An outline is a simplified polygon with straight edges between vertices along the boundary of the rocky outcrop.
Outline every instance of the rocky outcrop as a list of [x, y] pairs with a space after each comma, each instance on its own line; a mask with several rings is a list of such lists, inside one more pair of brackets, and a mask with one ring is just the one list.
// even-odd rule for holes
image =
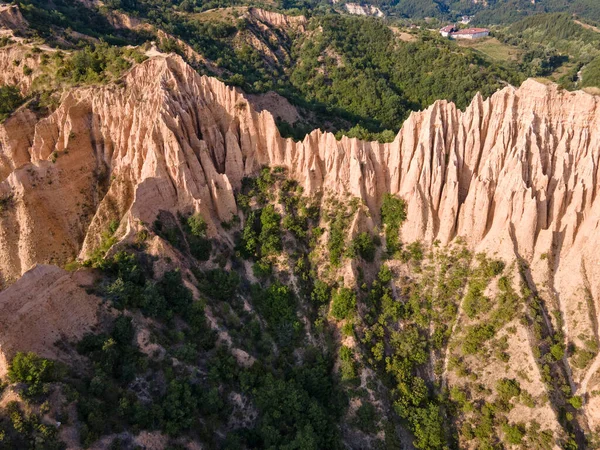
[[365, 5], [357, 3], [346, 3], [344, 6], [347, 12], [351, 14], [358, 15], [366, 16], [385, 17], [385, 14], [378, 8], [372, 5]]
[[[25, 96], [30, 92], [32, 85], [34, 79], [41, 74], [41, 53], [36, 53], [32, 52], [33, 45], [25, 45], [21, 43], [13, 43], [0, 49], [0, 85], [16, 85]], [[21, 40], [21, 38], [14, 38], [13, 40]]]
[[291, 124], [293, 124], [301, 120], [301, 116], [297, 108], [293, 105], [284, 97], [270, 90], [269, 92], [261, 94], [253, 94], [245, 96], [252, 108], [258, 112], [269, 111], [276, 120], [281, 120]]
[[256, 20], [270, 27], [286, 29], [294, 29], [300, 32], [304, 32], [307, 21], [304, 16], [292, 16], [257, 8], [251, 7], [247, 9], [245, 16]]
[[11, 35], [15, 32], [21, 32], [27, 29], [28, 23], [23, 17], [17, 5], [5, 4], [0, 4], [0, 35], [5, 34]]

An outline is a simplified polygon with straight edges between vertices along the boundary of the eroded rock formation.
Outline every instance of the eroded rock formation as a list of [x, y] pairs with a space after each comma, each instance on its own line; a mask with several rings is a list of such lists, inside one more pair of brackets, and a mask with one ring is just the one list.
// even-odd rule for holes
[[[409, 202], [409, 219], [403, 229], [404, 240], [447, 241], [463, 235], [472, 246], [531, 259], [540, 252], [565, 257], [571, 249], [584, 250], [586, 240], [592, 238], [598, 222], [595, 193], [599, 152], [597, 98], [581, 92], [571, 93], [530, 80], [518, 89], [507, 87], [485, 101], [478, 95], [464, 113], [450, 103], [441, 100], [422, 112], [412, 114], [392, 144], [382, 144], [345, 138], [337, 142], [333, 135], [315, 130], [300, 143], [280, 137], [270, 112], [254, 112], [242, 93], [211, 78], [199, 76], [177, 56], [156, 57], [134, 68], [119, 86], [75, 89], [66, 95], [58, 111], [34, 125], [26, 112], [20, 113], [1, 127], [2, 195], [13, 193], [13, 206], [2, 215], [3, 235], [16, 231], [22, 256], [19, 264], [3, 264], [2, 271], [10, 276], [18, 275], [34, 263], [50, 259], [52, 252], [39, 249], [35, 257], [30, 254], [34, 238], [38, 247], [46, 240], [49, 222], [75, 222], [86, 235], [88, 224], [79, 216], [86, 205], [92, 210], [91, 228], [102, 225], [110, 214], [124, 222], [139, 219], [149, 223], [158, 209], [200, 209], [217, 224], [237, 212], [232, 190], [238, 188], [243, 177], [255, 173], [263, 165], [285, 165], [310, 194], [320, 191], [347, 192], [361, 198], [376, 215], [384, 192], [398, 193]], [[35, 211], [36, 218], [23, 219], [33, 211], [29, 203], [51, 190], [70, 191], [51, 212]], [[57, 239], [50, 246], [58, 253], [65, 240]], [[85, 242], [72, 245], [88, 251], [92, 234]], [[594, 264], [585, 269], [593, 278]], [[43, 219], [38, 228], [28, 224]], [[10, 253], [5, 242], [1, 251]]]
[[23, 17], [17, 5], [3, 4], [0, 7], [0, 28], [5, 30], [0, 31], [0, 35], [12, 35], [12, 32], [20, 32], [25, 30], [28, 26], [27, 22]]
[[[198, 211], [209, 220], [210, 233], [219, 233], [221, 223], [237, 213], [234, 191], [240, 187], [243, 177], [256, 174], [262, 166], [285, 166], [310, 195], [348, 193], [361, 199], [376, 218], [385, 192], [401, 195], [408, 203], [408, 219], [402, 227], [403, 240], [448, 243], [461, 236], [472, 249], [500, 256], [507, 261], [526, 261], [532, 284], [543, 287], [539, 294], [562, 311], [566, 339], [580, 346], [580, 336], [597, 334], [600, 263], [595, 244], [599, 240], [600, 209], [597, 192], [600, 151], [600, 115], [597, 97], [581, 92], [569, 92], [530, 79], [519, 88], [507, 87], [486, 100], [478, 95], [464, 112], [444, 100], [410, 116], [392, 144], [343, 139], [337, 141], [333, 135], [316, 130], [299, 143], [279, 136], [272, 113], [255, 111], [241, 92], [212, 78], [200, 76], [180, 58], [172, 55], [154, 57], [131, 70], [118, 85], [75, 89], [64, 96], [61, 106], [50, 116], [36, 123], [34, 115], [22, 110], [0, 127], [0, 273], [5, 281], [14, 280], [36, 263], [61, 263], [91, 254], [111, 221], [119, 221], [118, 237], [126, 239], [143, 223], [152, 223], [159, 211]], [[577, 392], [591, 389], [590, 381], [600, 363], [598, 358], [589, 369], [572, 374]]]

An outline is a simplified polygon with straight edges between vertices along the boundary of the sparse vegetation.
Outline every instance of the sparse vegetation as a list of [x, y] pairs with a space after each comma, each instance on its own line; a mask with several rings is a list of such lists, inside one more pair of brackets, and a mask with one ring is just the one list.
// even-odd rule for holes
[[0, 214], [4, 213], [4, 212], [9, 210], [9, 208], [13, 205], [14, 199], [14, 195], [11, 193], [1, 196], [0, 197]]

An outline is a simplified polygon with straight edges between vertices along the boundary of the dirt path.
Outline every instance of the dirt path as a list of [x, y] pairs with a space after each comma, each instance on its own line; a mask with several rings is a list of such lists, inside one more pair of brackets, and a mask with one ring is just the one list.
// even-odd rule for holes
[[584, 23], [578, 20], [574, 20], [574, 24], [575, 23], [581, 26], [586, 29], [587, 29], [600, 33], [600, 29], [597, 27], [593, 26], [589, 24]]

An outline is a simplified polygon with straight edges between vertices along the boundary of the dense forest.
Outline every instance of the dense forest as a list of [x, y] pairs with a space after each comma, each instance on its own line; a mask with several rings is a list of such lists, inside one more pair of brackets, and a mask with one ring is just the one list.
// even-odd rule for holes
[[[461, 46], [440, 37], [435, 31], [414, 30], [400, 38], [383, 20], [332, 14], [333, 10], [318, 3], [282, 2], [279, 7], [288, 11], [304, 12], [309, 17], [306, 34], [289, 29], [265, 30], [232, 7], [227, 13], [204, 15], [203, 11], [224, 5], [217, 1], [175, 3], [157, 0], [112, 0], [105, 7], [143, 18], [171, 35], [173, 39], [157, 39], [162, 50], [186, 54], [176, 39], [180, 39], [213, 64], [209, 65], [193, 60], [187, 60], [200, 72], [218, 77], [251, 93], [277, 92], [305, 111], [302, 120], [294, 124], [278, 121], [281, 133], [299, 139], [316, 127], [365, 139], [391, 140], [411, 111], [423, 109], [438, 99], [448, 99], [463, 109], [478, 91], [487, 96], [506, 84], [519, 85], [526, 77], [549, 76], [562, 70], [559, 81], [564, 87], [597, 86], [596, 63], [600, 34], [577, 23], [566, 13], [530, 16], [508, 27], [494, 29], [494, 36], [509, 49], [514, 48], [520, 55], [518, 59], [501, 60], [490, 58], [483, 52]], [[101, 10], [90, 9], [90, 14], [82, 14], [82, 4], [68, 0], [60, 0], [52, 6], [39, 0], [26, 0], [20, 3], [21, 10], [30, 24], [32, 36], [83, 53], [68, 58], [52, 59], [45, 72], [34, 84], [37, 94], [47, 98], [58, 85], [48, 81], [56, 78], [73, 83], [109, 81], [142, 57], [128, 51], [121, 57], [115, 49], [126, 43], [142, 43], [157, 38], [150, 30], [136, 31], [114, 28]], [[117, 46], [111, 49], [92, 40], [69, 43], [58, 31], [67, 26], [74, 30]], [[250, 44], [257, 40], [264, 44], [263, 49]]]
[[389, 15], [415, 19], [430, 18], [436, 18], [444, 20], [454, 20], [464, 15], [474, 16], [474, 22], [480, 24], [504, 24], [514, 22], [531, 15], [544, 13], [561, 12], [566, 12], [595, 21], [600, 21], [600, 4], [595, 0], [538, 0], [534, 2], [530, 0], [489, 0], [485, 2], [478, 2], [462, 0], [372, 0], [367, 3], [376, 5]]
[[517, 72], [487, 61], [470, 51], [459, 51], [454, 44], [434, 35], [420, 35], [412, 42], [404, 42], [397, 39], [392, 31], [376, 19], [357, 19], [340, 16], [330, 16], [314, 22], [313, 27], [323, 31], [298, 44], [297, 63], [291, 72], [291, 83], [308, 100], [335, 107], [358, 118], [358, 123], [371, 131], [398, 130], [410, 111], [423, 109], [438, 99], [443, 98], [454, 102], [461, 108], [466, 107], [476, 93], [480, 92], [487, 97], [505, 83], [519, 84], [521, 80]]

